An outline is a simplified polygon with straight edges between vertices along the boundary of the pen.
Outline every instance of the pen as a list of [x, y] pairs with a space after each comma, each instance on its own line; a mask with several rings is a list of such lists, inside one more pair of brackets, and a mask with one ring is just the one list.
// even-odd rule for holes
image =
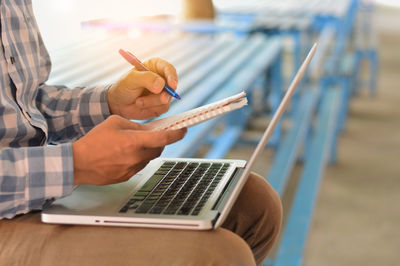
[[[130, 63], [137, 69], [140, 71], [148, 71], [150, 70], [146, 68], [137, 57], [130, 52], [122, 49], [120, 49], [119, 52], [122, 57]], [[179, 100], [182, 98], [171, 88], [166, 84], [165, 84], [164, 88], [170, 95]]]

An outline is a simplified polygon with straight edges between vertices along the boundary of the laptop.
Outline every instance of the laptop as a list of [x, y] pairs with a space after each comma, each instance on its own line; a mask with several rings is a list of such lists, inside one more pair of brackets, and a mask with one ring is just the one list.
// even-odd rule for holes
[[270, 137], [280, 118], [287, 107], [296, 88], [303, 76], [318, 46], [314, 44], [291, 84], [248, 162], [241, 160], [182, 158], [158, 158], [153, 160], [142, 170], [124, 183], [102, 186], [81, 185], [76, 187], [70, 195], [55, 201], [42, 211], [41, 220], [45, 223], [141, 227], [201, 230], [214, 229], [220, 227], [228, 215], [243, 186], [246, 182], [254, 163]]

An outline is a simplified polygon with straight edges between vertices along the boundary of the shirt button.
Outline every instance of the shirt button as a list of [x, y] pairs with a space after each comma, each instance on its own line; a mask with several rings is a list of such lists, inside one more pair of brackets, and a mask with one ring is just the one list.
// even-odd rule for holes
[[10, 59], [11, 64], [14, 64], [15, 62], [15, 57], [11, 56]]

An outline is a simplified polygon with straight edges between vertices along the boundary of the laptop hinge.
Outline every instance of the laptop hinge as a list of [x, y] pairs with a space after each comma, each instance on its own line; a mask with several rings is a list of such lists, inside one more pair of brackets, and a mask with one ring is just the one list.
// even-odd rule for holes
[[211, 220], [212, 225], [216, 225], [215, 224], [218, 220], [219, 216], [220, 218], [221, 212], [218, 212], [212, 221]]
[[229, 191], [231, 191], [231, 188], [235, 186], [238, 181], [244, 170], [244, 168], [237, 168], [229, 180], [226, 184], [222, 191], [222, 192], [214, 205], [212, 209], [213, 210], [219, 210], [222, 205], [223, 207], [226, 201], [229, 197], [226, 197], [229, 195]]

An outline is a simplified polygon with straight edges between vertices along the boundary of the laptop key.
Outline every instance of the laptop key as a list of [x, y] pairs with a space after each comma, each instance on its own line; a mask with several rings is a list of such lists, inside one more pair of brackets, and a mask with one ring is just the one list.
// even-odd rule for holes
[[153, 189], [159, 182], [164, 176], [162, 175], [153, 175], [142, 187], [140, 190], [143, 191], [149, 191], [153, 190]]
[[126, 213], [129, 207], [129, 205], [125, 205], [124, 208], [123, 206], [119, 212], [124, 213]]
[[145, 191], [138, 190], [140, 191], [138, 191], [133, 195], [140, 196], [146, 196], [150, 193], [149, 192]]
[[194, 206], [197, 200], [189, 198], [181, 208], [178, 213], [178, 214], [183, 215], [188, 215], [190, 213]]
[[175, 214], [178, 209], [179, 208], [169, 208], [162, 213], [165, 214], [171, 215]]
[[161, 213], [163, 209], [164, 208], [158, 207], [153, 208], [150, 212], [152, 214], [161, 214]]
[[140, 206], [141, 202], [136, 202], [132, 204], [129, 206], [129, 209], [136, 209]]
[[134, 199], [130, 199], [120, 210], [119, 212], [127, 212], [127, 211], [130, 207], [132, 205], [136, 203], [138, 201]]
[[136, 213], [143, 214], [143, 213], [147, 213], [149, 211], [153, 204], [147, 204], [143, 203], [138, 209], [137, 207]]
[[136, 195], [136, 194], [130, 199], [135, 200], [143, 200], [147, 197], [144, 195]]
[[179, 162], [175, 165], [174, 169], [184, 169], [187, 164], [186, 162]]
[[190, 212], [191, 208], [187, 207], [185, 208], [181, 208], [178, 213], [180, 215], [188, 215]]

